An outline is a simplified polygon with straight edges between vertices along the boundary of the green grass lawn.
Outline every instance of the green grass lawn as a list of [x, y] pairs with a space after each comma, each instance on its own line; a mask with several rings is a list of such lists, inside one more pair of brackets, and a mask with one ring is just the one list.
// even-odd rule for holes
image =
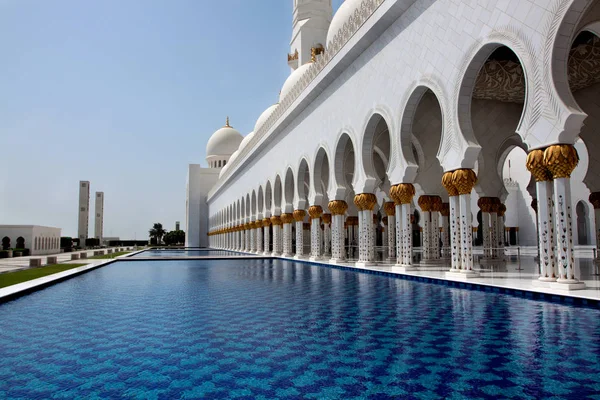
[[87, 258], [89, 259], [110, 259], [123, 255], [131, 253], [128, 251], [125, 252], [119, 252], [108, 254], [103, 255], [99, 256], [93, 256]]
[[42, 267], [0, 274], [0, 288], [9, 286], [42, 277], [60, 272], [88, 264], [54, 264]]

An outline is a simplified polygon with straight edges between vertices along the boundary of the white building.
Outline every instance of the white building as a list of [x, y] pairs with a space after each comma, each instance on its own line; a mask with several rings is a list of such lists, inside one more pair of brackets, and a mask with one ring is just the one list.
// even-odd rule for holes
[[95, 197], [95, 223], [94, 227], [95, 233], [95, 238], [100, 240], [101, 244], [103, 241], [103, 225], [104, 203], [104, 192], [96, 192]]
[[31, 255], [38, 255], [55, 254], [60, 252], [60, 245], [61, 229], [59, 228], [31, 225], [0, 225], [0, 238], [2, 238], [2, 246], [10, 248], [25, 248], [29, 249]]
[[[448, 275], [465, 278], [478, 275], [473, 269], [473, 228], [479, 226], [485, 258], [496, 259], [503, 244], [504, 214], [519, 213], [518, 222], [533, 225], [532, 218], [521, 218], [523, 210], [508, 209], [511, 204], [502, 171], [508, 156], [516, 147], [524, 150], [518, 188], [528, 187], [537, 199], [537, 239], [530, 233], [525, 240], [541, 247], [540, 282], [559, 282], [563, 288], [581, 288], [572, 250], [576, 240], [594, 242], [591, 197], [597, 216], [600, 209], [600, 158], [593, 156], [600, 149], [598, 96], [600, 84], [600, 2], [596, 0], [521, 0], [517, 1], [415, 0], [346, 0], [332, 17], [330, 0], [294, 0], [291, 48], [286, 60], [293, 70], [282, 87], [278, 103], [268, 107], [247, 136], [217, 131], [207, 145], [208, 170], [191, 164], [188, 173], [187, 229], [189, 246], [205, 245], [208, 229], [210, 246], [305, 258], [302, 243], [306, 225], [311, 229], [310, 258], [339, 262], [354, 258], [358, 266], [376, 263], [375, 247], [386, 236], [387, 258], [396, 261], [398, 268], [413, 269], [413, 243], [423, 248], [424, 261], [433, 262], [446, 256], [451, 264]], [[349, 242], [359, 243], [357, 254], [347, 248]], [[225, 150], [211, 148], [216, 141]], [[588, 231], [587, 239], [576, 230]]]
[[90, 189], [90, 181], [79, 181], [79, 194], [78, 229], [78, 235], [80, 246], [85, 246], [85, 241], [88, 237], [89, 227], [89, 211]]

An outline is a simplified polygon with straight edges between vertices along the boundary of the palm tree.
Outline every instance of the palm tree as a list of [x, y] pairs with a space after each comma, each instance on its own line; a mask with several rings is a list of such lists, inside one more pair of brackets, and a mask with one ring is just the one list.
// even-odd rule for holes
[[149, 230], [149, 234], [151, 238], [155, 238], [157, 244], [160, 244], [162, 238], [165, 234], [166, 232], [163, 228], [162, 224], [160, 223], [153, 223], [153, 228]]

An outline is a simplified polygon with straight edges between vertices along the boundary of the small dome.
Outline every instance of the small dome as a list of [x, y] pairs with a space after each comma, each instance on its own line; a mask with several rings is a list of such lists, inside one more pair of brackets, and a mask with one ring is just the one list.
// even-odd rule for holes
[[345, 0], [338, 9], [333, 17], [330, 25], [328, 30], [327, 39], [327, 47], [337, 34], [343, 27], [344, 25], [361, 5], [361, 0]]
[[238, 150], [238, 152], [240, 152], [245, 148], [248, 143], [252, 138], [254, 136], [254, 132], [252, 132], [247, 135], [246, 135], [240, 144]]
[[236, 130], [229, 125], [229, 120], [227, 119], [226, 125], [222, 128], [216, 131], [209, 139], [206, 148], [206, 157], [229, 155], [233, 154], [238, 148], [244, 137]]
[[282, 87], [279, 99], [280, 99], [280, 103], [290, 92], [295, 85], [301, 79], [304, 74], [310, 67], [313, 63], [308, 63], [301, 66], [291, 73], [291, 75], [287, 79]]
[[239, 150], [236, 150], [231, 156], [229, 160], [226, 165], [227, 168], [231, 163], [233, 163], [235, 159], [236, 159], [239, 154]]
[[254, 128], [254, 132], [258, 132], [259, 130], [264, 124], [278, 106], [278, 104], [275, 104], [266, 109], [260, 116], [257, 121]]

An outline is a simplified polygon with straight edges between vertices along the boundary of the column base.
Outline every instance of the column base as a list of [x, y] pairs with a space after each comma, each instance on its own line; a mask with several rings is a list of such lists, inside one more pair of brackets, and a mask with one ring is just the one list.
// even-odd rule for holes
[[576, 280], [562, 279], [559, 278], [556, 282], [550, 283], [549, 286], [552, 289], [565, 290], [569, 291], [574, 290], [581, 290], [586, 288], [586, 286], [584, 282], [580, 282]]
[[323, 261], [323, 257], [319, 256], [310, 256], [309, 259], [311, 261]]
[[331, 264], [337, 264], [335, 265], [343, 264], [347, 263], [347, 259], [333, 258], [327, 261]]
[[283, 254], [280, 256], [284, 257], [293, 258], [294, 256], [294, 254], [290, 253], [289, 254], [285, 253], [281, 253]]
[[447, 279], [460, 280], [466, 280], [479, 277], [479, 273], [476, 272], [471, 270], [472, 271], [462, 270], [453, 270], [445, 272], [445, 276]]
[[416, 271], [417, 269], [414, 265], [400, 264], [395, 264], [392, 268], [392, 272], [396, 272], [403, 273], [412, 271]]
[[367, 267], [376, 266], [376, 263], [372, 261], [357, 261], [355, 264], [355, 266], [359, 268], [363, 268]]
[[274, 252], [270, 254], [273, 255], [271, 256], [278, 257], [282, 256], [282, 253], [278, 253]]
[[537, 281], [542, 282], [556, 282], [556, 278], [552, 277], [539, 277]]
[[305, 255], [294, 255], [293, 258], [297, 260], [303, 260], [307, 259], [307, 256]]

